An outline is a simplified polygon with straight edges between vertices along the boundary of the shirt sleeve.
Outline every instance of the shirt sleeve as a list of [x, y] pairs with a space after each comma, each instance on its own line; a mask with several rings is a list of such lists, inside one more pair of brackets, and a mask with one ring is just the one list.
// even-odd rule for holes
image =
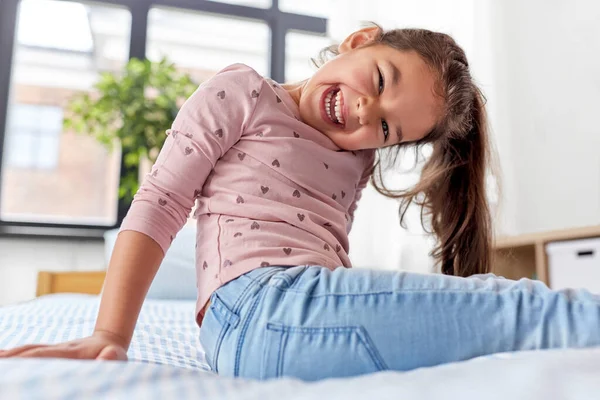
[[[365, 154], [365, 168], [362, 175], [360, 180], [357, 185], [354, 199], [352, 203], [349, 208], [348, 213], [350, 217], [350, 221], [353, 222], [354, 220], [354, 214], [358, 206], [358, 203], [362, 196], [362, 192], [367, 185], [373, 173], [375, 165], [375, 152], [371, 150], [366, 150], [370, 153]], [[347, 230], [350, 231], [351, 223]]]
[[141, 232], [155, 240], [165, 253], [177, 233], [185, 224], [196, 199], [200, 194], [205, 181], [218, 160], [240, 139], [253, 113], [262, 79], [253, 69], [237, 63], [222, 70], [209, 80], [203, 83], [183, 105], [175, 118], [166, 140], [150, 173], [146, 176], [134, 198], [130, 209], [121, 226], [121, 231], [130, 230]]

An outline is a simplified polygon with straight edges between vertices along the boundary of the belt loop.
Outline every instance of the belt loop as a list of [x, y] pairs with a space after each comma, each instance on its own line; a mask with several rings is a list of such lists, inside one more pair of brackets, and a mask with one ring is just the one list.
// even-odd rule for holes
[[212, 297], [210, 308], [213, 309], [215, 315], [219, 322], [224, 325], [225, 323], [229, 324], [233, 329], [239, 324], [240, 318], [237, 314], [230, 310], [224, 302], [220, 298], [215, 292]]

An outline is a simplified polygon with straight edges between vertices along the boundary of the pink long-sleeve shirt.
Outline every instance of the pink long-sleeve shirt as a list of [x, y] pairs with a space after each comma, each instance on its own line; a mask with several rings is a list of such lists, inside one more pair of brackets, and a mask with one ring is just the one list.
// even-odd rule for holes
[[201, 311], [213, 292], [225, 283], [261, 266], [276, 265], [318, 265], [332, 269], [339, 266], [350, 267], [348, 235], [358, 199], [372, 171], [374, 152], [370, 150], [354, 152], [341, 150], [324, 134], [301, 121], [297, 104], [279, 84], [264, 78], [246, 65], [236, 64], [224, 69], [200, 86], [179, 111], [156, 162], [142, 184], [122, 225], [121, 230], [133, 230], [152, 237], [166, 253], [176, 233], [183, 227], [196, 201], [197, 234], [196, 261], [198, 296], [196, 306], [197, 323], [201, 324]]

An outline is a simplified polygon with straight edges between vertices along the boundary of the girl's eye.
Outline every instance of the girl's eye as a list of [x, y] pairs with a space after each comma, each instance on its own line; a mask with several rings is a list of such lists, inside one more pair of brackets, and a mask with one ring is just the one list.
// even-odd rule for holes
[[[384, 141], [387, 141], [389, 134], [389, 129], [388, 125], [386, 121], [382, 119], [381, 123], [384, 137]], [[379, 95], [383, 92], [385, 84], [383, 76], [380, 69], [378, 67], [379, 81]]]
[[[390, 133], [390, 130], [387, 124], [383, 118], [381, 121], [381, 128], [383, 131], [383, 137], [385, 142], [387, 142], [387, 139]], [[377, 68], [377, 72], [379, 73], [379, 94], [383, 93], [382, 92], [385, 87], [385, 82], [383, 79], [383, 75], [380, 70], [381, 69]]]
[[381, 94], [383, 92], [385, 84], [383, 76], [381, 72], [382, 71], [378, 69], [379, 79], [379, 94]]
[[389, 134], [389, 128], [387, 122], [384, 120], [382, 120], [381, 123], [384, 136], [384, 141], [387, 141]]

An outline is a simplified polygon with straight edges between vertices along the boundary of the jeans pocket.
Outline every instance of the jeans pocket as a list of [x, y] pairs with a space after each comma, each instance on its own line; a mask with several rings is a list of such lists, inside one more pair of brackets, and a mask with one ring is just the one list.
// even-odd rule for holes
[[305, 380], [316, 380], [334, 377], [347, 377], [371, 373], [388, 369], [365, 329], [361, 326], [303, 327], [296, 327], [273, 323], [269, 323], [266, 328], [265, 341], [261, 371], [261, 379], [267, 379], [281, 377], [293, 377]]

